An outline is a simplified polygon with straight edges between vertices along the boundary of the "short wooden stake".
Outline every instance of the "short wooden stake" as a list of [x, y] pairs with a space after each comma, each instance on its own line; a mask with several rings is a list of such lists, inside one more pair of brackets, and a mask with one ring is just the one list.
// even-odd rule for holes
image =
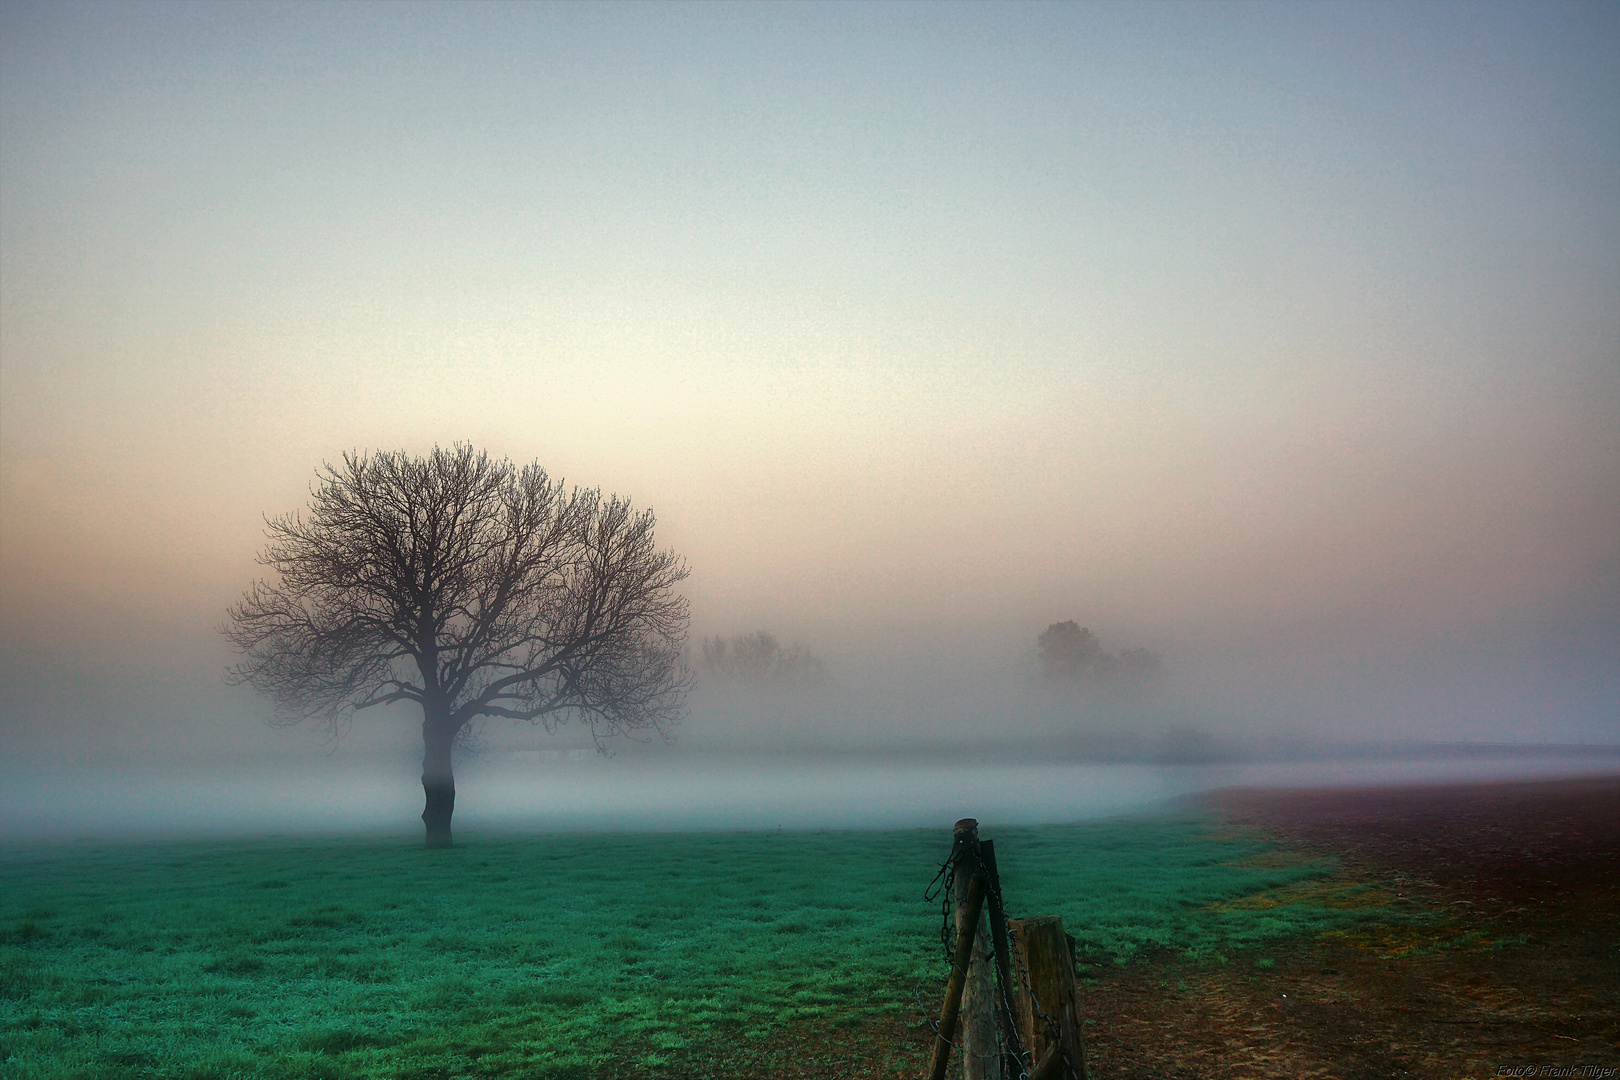
[[1028, 1074], [1029, 1080], [1057, 1080], [1064, 1069], [1064, 1062], [1061, 1050], [1061, 1044], [1054, 1041], [1046, 1049], [1043, 1055]]
[[[1055, 1078], [1067, 1074], [1078, 1080], [1086, 1080], [1078, 1007], [1074, 957], [1059, 917], [1049, 916], [1010, 921], [1010, 926], [1027, 986], [1020, 986], [1020, 1019], [1023, 1029], [1023, 1046], [1037, 1064], [1031, 1075]], [[1072, 1073], [1062, 1065], [1066, 1056]]]

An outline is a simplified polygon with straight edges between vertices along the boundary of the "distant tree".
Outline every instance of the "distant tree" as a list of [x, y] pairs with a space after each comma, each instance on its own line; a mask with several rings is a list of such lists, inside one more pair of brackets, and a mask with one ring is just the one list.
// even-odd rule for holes
[[1038, 636], [1037, 642], [1043, 675], [1053, 682], [1097, 686], [1140, 686], [1152, 681], [1161, 672], [1162, 661], [1158, 654], [1144, 648], [1127, 649], [1116, 655], [1106, 652], [1096, 634], [1072, 621], [1052, 624]]
[[728, 638], [717, 636], [701, 641], [701, 665], [703, 673], [718, 682], [760, 688], [785, 689], [809, 686], [824, 677], [824, 664], [802, 642], [783, 648], [775, 636], [762, 629], [751, 633]]
[[1079, 680], [1094, 676], [1106, 657], [1096, 636], [1090, 629], [1081, 627], [1074, 620], [1050, 625], [1037, 639], [1043, 674], [1052, 679]]
[[244, 657], [229, 676], [271, 696], [283, 724], [319, 717], [340, 737], [356, 711], [396, 702], [414, 702], [422, 709], [424, 813], [427, 846], [449, 846], [455, 793], [451, 748], [480, 716], [554, 725], [572, 718], [587, 724], [598, 741], [616, 734], [651, 730], [668, 737], [682, 710], [688, 680], [681, 660], [688, 618], [686, 601], [673, 590], [689, 573], [677, 555], [654, 547], [654, 515], [596, 490], [566, 490], [535, 463], [521, 468], [459, 444], [418, 459], [403, 452], [353, 456], [319, 470], [307, 518], [297, 514], [267, 520], [268, 546], [259, 560], [278, 580], [256, 582], [230, 611], [224, 633]]

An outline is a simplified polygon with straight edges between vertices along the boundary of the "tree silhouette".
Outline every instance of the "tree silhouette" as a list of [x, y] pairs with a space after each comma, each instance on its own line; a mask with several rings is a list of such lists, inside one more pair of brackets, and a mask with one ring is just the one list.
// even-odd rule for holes
[[1037, 642], [1043, 675], [1054, 682], [1098, 686], [1142, 686], [1156, 678], [1163, 665], [1158, 654], [1144, 648], [1127, 649], [1116, 655], [1106, 652], [1094, 632], [1071, 621], [1052, 624], [1038, 636]]
[[818, 683], [824, 676], [824, 663], [806, 645], [796, 642], [785, 649], [773, 634], [761, 630], [728, 638], [719, 636], [703, 639], [701, 643], [701, 662], [703, 673], [721, 683], [779, 690], [805, 687]]
[[687, 678], [680, 659], [688, 620], [686, 601], [673, 590], [689, 573], [677, 555], [653, 546], [654, 515], [596, 490], [565, 490], [535, 463], [522, 468], [459, 444], [418, 459], [400, 451], [345, 456], [341, 466], [323, 465], [307, 512], [267, 520], [268, 545], [259, 560], [278, 580], [256, 582], [230, 611], [223, 631], [244, 657], [229, 676], [271, 696], [283, 724], [319, 717], [340, 737], [356, 711], [396, 702], [414, 702], [422, 709], [424, 819], [428, 847], [449, 846], [455, 794], [451, 748], [479, 716], [555, 725], [572, 717], [587, 724], [598, 741], [616, 734], [651, 730], [668, 737], [683, 708]]

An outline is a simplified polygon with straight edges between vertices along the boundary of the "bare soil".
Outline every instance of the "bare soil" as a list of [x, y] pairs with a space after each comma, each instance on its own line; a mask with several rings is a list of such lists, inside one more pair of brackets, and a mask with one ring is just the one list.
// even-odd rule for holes
[[1378, 884], [1397, 909], [1427, 916], [1410, 925], [1378, 926], [1267, 951], [1274, 967], [1181, 965], [1169, 959], [1110, 972], [1088, 987], [1093, 1075], [1101, 1080], [1180, 1080], [1184, 1078], [1479, 1078], [1506, 1075], [1599, 1075], [1620, 1076], [1620, 776], [1592, 779], [1454, 786], [1291, 791], [1231, 789], [1206, 799], [1234, 827], [1261, 828], [1298, 852], [1338, 857], [1345, 878]]
[[[1169, 956], [1098, 971], [1081, 989], [1093, 1080], [1256, 1080], [1430, 1078], [1441, 1080], [1511, 1076], [1620, 1077], [1620, 776], [1591, 779], [1445, 786], [1306, 790], [1227, 790], [1205, 798], [1231, 829], [1262, 829], [1299, 854], [1334, 856], [1342, 883], [1373, 883], [1373, 901], [1403, 917], [1267, 949], [1259, 966], [1251, 956], [1198, 964]], [[775, 1046], [769, 1061], [734, 1060], [723, 1072], [747, 1077], [896, 1077], [878, 1048], [926, 1053], [930, 1032], [913, 1018], [848, 1029], [806, 1026]]]

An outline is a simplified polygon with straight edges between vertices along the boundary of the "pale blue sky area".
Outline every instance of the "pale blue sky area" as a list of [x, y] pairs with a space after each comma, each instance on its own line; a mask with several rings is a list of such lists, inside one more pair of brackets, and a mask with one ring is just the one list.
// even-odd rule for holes
[[[5, 5], [0, 25], [0, 670], [14, 673], [3, 730], [20, 739], [42, 713], [83, 714], [146, 732], [258, 707], [217, 687], [222, 611], [252, 576], [263, 515], [299, 506], [316, 465], [347, 450], [470, 441], [657, 508], [661, 536], [691, 561], [695, 633], [765, 628], [812, 643], [851, 686], [939, 689], [941, 675], [993, 689], [1026, 677], [1039, 629], [1075, 617], [1113, 643], [1161, 649], [1176, 679], [1164, 721], [1434, 738], [1620, 739], [1620, 9], [1613, 4], [949, 5]], [[141, 672], [144, 706], [119, 705], [118, 672]]]

